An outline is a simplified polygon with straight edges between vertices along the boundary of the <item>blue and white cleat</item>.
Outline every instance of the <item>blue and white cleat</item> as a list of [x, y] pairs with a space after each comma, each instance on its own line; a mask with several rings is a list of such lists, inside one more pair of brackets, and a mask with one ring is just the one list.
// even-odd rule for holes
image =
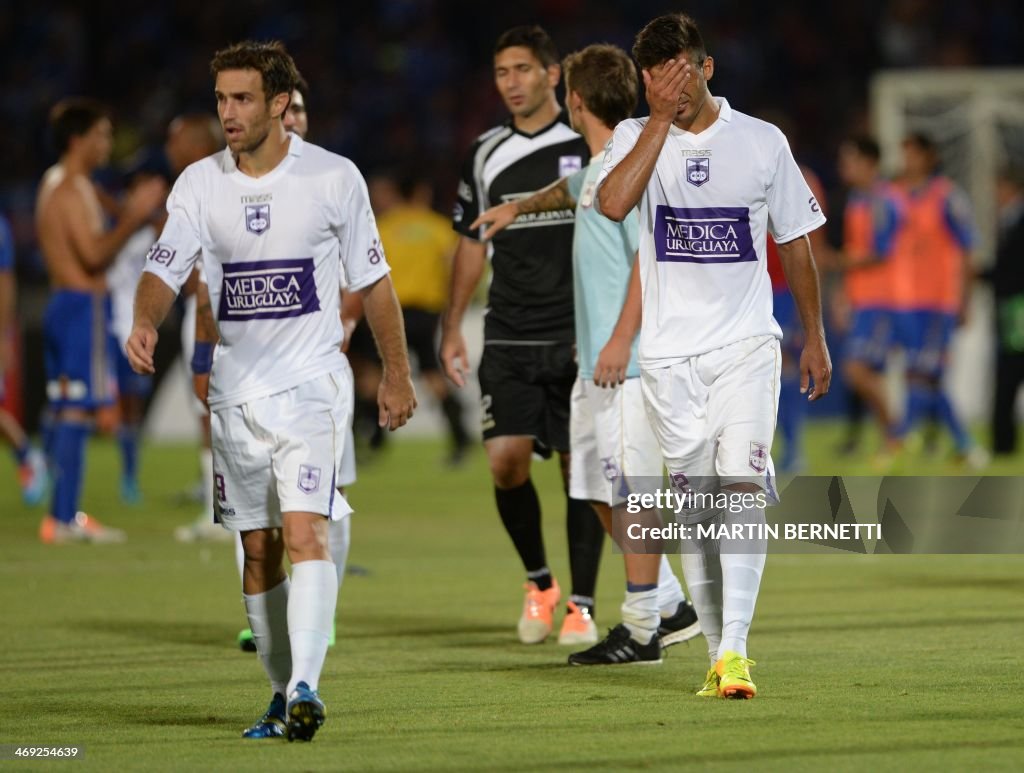
[[266, 712], [258, 722], [244, 731], [241, 737], [249, 739], [280, 738], [285, 737], [287, 730], [285, 698], [279, 693], [275, 693]]
[[22, 491], [23, 502], [31, 506], [40, 503], [46, 495], [50, 484], [50, 478], [45, 457], [39, 449], [31, 448], [24, 462], [20, 465], [18, 473]]
[[297, 740], [310, 741], [325, 719], [325, 707], [319, 696], [317, 691], [311, 690], [306, 682], [300, 681], [289, 696], [287, 707], [287, 736], [289, 741]]

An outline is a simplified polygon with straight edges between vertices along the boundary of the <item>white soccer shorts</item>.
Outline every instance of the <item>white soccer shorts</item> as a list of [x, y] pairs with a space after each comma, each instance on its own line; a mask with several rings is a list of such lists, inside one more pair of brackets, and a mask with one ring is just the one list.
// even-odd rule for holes
[[[751, 337], [665, 367], [642, 371], [643, 392], [651, 425], [657, 438], [673, 487], [698, 491], [714, 491], [719, 484], [749, 482], [759, 486], [767, 493], [769, 502], [777, 501], [771, 452], [778, 407], [781, 360], [779, 340], [772, 336]], [[684, 514], [682, 520], [702, 520], [708, 513]]]
[[570, 447], [571, 451], [569, 492], [572, 498], [613, 504], [622, 500], [626, 494], [637, 491], [654, 493], [661, 484], [663, 464], [660, 449], [646, 414], [640, 378], [630, 378], [616, 388], [601, 388], [588, 379], [577, 378], [572, 391], [570, 407]]
[[343, 370], [313, 379], [283, 392], [243, 404], [211, 411], [211, 422], [215, 491], [215, 510], [221, 522], [230, 530], [241, 531], [282, 526], [282, 512], [311, 512], [337, 520], [353, 511], [345, 499], [336, 491], [342, 472], [346, 433], [352, 424], [353, 386], [350, 372]]

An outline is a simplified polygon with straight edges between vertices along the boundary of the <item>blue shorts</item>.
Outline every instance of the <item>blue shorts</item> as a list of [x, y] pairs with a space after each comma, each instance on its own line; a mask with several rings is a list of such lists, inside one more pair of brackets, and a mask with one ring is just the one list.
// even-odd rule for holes
[[864, 363], [876, 370], [884, 369], [889, 349], [894, 339], [894, 327], [893, 312], [887, 309], [876, 307], [854, 308], [852, 324], [846, 343], [846, 358]]
[[773, 314], [783, 333], [782, 349], [786, 351], [799, 353], [803, 346], [803, 332], [794, 298], [789, 289], [785, 289], [773, 293]]
[[930, 310], [899, 311], [895, 316], [896, 340], [905, 353], [906, 367], [909, 372], [929, 377], [938, 377], [943, 373], [948, 359], [948, 351], [957, 322], [957, 316], [952, 313]]
[[117, 381], [117, 387], [119, 395], [131, 395], [145, 398], [150, 394], [153, 388], [153, 376], [146, 374], [138, 374], [132, 369], [125, 353], [115, 338], [115, 358]]
[[117, 395], [114, 371], [115, 340], [110, 331], [111, 307], [109, 296], [77, 291], [61, 290], [53, 293], [45, 312], [44, 323], [45, 360], [47, 379], [47, 395], [51, 408], [56, 410], [73, 407], [89, 409], [111, 404]]

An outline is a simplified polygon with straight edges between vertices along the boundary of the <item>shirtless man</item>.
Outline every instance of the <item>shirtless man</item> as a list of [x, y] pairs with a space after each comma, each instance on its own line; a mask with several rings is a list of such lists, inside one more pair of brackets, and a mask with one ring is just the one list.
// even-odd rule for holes
[[124, 532], [104, 526], [78, 509], [83, 472], [84, 450], [95, 408], [111, 403], [116, 393], [113, 372], [113, 338], [109, 331], [111, 311], [104, 273], [125, 241], [146, 222], [167, 192], [164, 182], [154, 178], [138, 185], [125, 202], [115, 227], [104, 232], [101, 203], [89, 175], [107, 163], [112, 147], [112, 124], [101, 105], [86, 99], [68, 99], [56, 105], [51, 114], [51, 130], [60, 161], [46, 172], [39, 187], [36, 211], [37, 238], [51, 279], [52, 294], [44, 319], [47, 395], [54, 419], [51, 447], [54, 481], [52, 512], [42, 520], [39, 533], [42, 542], [48, 544], [70, 541], [123, 542]]

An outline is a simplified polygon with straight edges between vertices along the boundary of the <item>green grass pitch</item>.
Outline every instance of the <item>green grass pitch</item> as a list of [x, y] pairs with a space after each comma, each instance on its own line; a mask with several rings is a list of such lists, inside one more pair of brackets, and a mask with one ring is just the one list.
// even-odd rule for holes
[[[195, 506], [174, 504], [174, 495], [197, 477], [191, 448], [147, 446], [143, 458], [143, 504], [129, 509], [117, 500], [118, 459], [113, 442], [91, 443], [84, 502], [91, 512], [130, 533], [127, 545], [42, 547], [34, 536], [42, 510], [21, 506], [9, 461], [0, 462], [0, 744], [84, 744], [85, 761], [0, 762], [0, 769], [119, 770], [648, 770], [988, 770], [1024, 768], [1024, 708], [1020, 655], [1024, 632], [1024, 558], [1017, 556], [769, 556], [750, 643], [759, 698], [743, 703], [694, 697], [707, 665], [702, 640], [672, 648], [660, 668], [570, 668], [564, 663], [569, 650], [552, 643], [526, 648], [515, 641], [523, 575], [496, 515], [484, 457], [478, 450], [459, 471], [442, 468], [440, 443], [397, 438], [383, 458], [363, 466], [350, 498], [356, 509], [350, 560], [370, 573], [346, 578], [338, 608], [338, 644], [329, 652], [321, 687], [328, 720], [312, 744], [242, 741], [238, 733], [262, 712], [270, 695], [256, 656], [240, 653], [233, 641], [245, 618], [230, 545], [177, 545], [171, 530], [195, 516]], [[563, 506], [554, 463], [537, 466], [550, 562], [567, 587]], [[622, 560], [607, 549], [599, 585], [598, 622], [604, 628], [617, 623], [623, 585]], [[824, 473], [838, 430], [826, 424], [811, 432], [809, 456]], [[939, 474], [957, 471], [941, 462], [907, 470]], [[1020, 458], [994, 469], [1020, 475]]]

